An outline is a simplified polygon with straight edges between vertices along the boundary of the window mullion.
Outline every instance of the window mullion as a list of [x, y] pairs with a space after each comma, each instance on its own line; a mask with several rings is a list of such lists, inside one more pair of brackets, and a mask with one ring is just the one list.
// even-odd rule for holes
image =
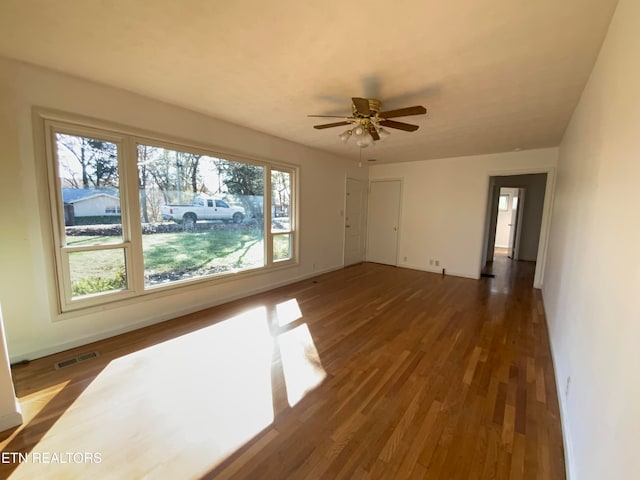
[[64, 213], [59, 207], [62, 203], [61, 186], [58, 174], [58, 157], [55, 126], [49, 122], [45, 122], [46, 142], [46, 154], [49, 179], [49, 183], [50, 205], [55, 206], [52, 210], [52, 227], [55, 245], [55, 254], [57, 266], [56, 273], [58, 284], [58, 297], [59, 305], [61, 309], [70, 303], [72, 295], [71, 283], [68, 259], [68, 255], [64, 250], [65, 224]]
[[298, 195], [299, 175], [299, 169], [291, 169], [290, 196], [289, 200], [290, 206], [289, 210], [290, 220], [291, 244], [292, 253], [291, 258], [292, 261], [297, 262], [299, 258], [298, 217], [299, 205], [298, 203], [299, 199]]
[[141, 292], [144, 290], [144, 264], [142, 242], [142, 225], [140, 215], [140, 196], [139, 192], [137, 143], [134, 138], [129, 136], [124, 143], [125, 147], [122, 165], [124, 170], [124, 193], [126, 198], [125, 205], [123, 209], [123, 229], [126, 222], [129, 235], [130, 247], [126, 253], [127, 270], [129, 277], [129, 288], [134, 291]]
[[62, 282], [61, 300], [63, 301], [63, 304], [70, 304], [72, 301], [72, 297], [71, 276], [69, 262], [69, 253], [62, 248], [61, 248], [59, 252], [60, 263], [59, 276]]
[[265, 174], [264, 187], [264, 214], [265, 228], [266, 236], [265, 234], [266, 264], [271, 265], [274, 263], [273, 258], [273, 245], [272, 222], [272, 196], [271, 167], [269, 166], [264, 169]]
[[85, 252], [92, 251], [99, 251], [117, 249], [125, 249], [130, 248], [130, 242], [124, 241], [126, 242], [121, 242], [110, 244], [87, 245], [85, 246], [62, 246], [61, 250], [67, 253]]

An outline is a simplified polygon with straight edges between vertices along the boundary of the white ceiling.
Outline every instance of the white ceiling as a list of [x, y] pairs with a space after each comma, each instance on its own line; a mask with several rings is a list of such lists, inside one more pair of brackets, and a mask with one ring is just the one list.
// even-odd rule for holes
[[363, 150], [363, 158], [375, 158], [380, 162], [407, 161], [557, 146], [595, 61], [617, 0], [370, 0], [366, 2], [283, 0], [1, 0], [0, 5], [0, 54], [112, 85], [341, 156], [357, 158], [359, 152], [354, 143], [342, 144], [338, 137], [344, 128], [317, 130], [311, 127], [325, 120], [308, 118], [307, 114], [349, 115], [351, 96], [379, 97], [385, 110], [414, 105], [427, 106], [428, 115], [396, 119], [421, 125], [416, 133], [393, 130], [391, 138]]

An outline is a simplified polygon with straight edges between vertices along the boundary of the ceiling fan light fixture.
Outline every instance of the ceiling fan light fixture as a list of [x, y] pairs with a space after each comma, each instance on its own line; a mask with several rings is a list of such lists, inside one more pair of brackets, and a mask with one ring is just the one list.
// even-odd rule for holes
[[380, 140], [384, 141], [387, 138], [392, 134], [387, 130], [382, 127], [377, 127], [377, 131], [380, 138]]
[[361, 148], [365, 148], [369, 146], [373, 141], [373, 138], [366, 132], [357, 137], [357, 139], [356, 144]]
[[342, 141], [343, 143], [347, 143], [352, 134], [352, 130], [346, 130], [346, 131], [339, 135], [339, 137]]

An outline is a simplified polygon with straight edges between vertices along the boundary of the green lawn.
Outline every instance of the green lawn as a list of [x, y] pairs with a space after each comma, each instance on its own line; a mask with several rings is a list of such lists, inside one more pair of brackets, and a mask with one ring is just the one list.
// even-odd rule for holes
[[118, 243], [122, 241], [122, 237], [114, 235], [112, 236], [108, 236], [104, 235], [100, 236], [66, 236], [66, 244], [69, 246], [85, 246], [98, 245], [113, 244]]
[[188, 278], [238, 269], [257, 267], [264, 265], [264, 249], [261, 229], [248, 229], [210, 230], [201, 232], [187, 233], [172, 233], [143, 235], [143, 243], [146, 283], [150, 284]]
[[[221, 230], [207, 230], [198, 232], [159, 233], [143, 235], [145, 282], [148, 286], [230, 271], [264, 266], [264, 244], [261, 229], [229, 229]], [[126, 286], [123, 248], [83, 252], [75, 252], [70, 255], [70, 262], [72, 285], [74, 296], [115, 290]], [[84, 236], [80, 237], [68, 237], [68, 246], [90, 245], [115, 243], [113, 237]]]

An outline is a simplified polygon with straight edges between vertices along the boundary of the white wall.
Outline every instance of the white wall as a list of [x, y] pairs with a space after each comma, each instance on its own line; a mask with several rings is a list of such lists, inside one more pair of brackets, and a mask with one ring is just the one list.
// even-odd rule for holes
[[[556, 192], [545, 282], [543, 290], [560, 396], [568, 464], [573, 479], [588, 480], [638, 478], [640, 470], [640, 385], [638, 371], [640, 364], [640, 307], [638, 301], [640, 285], [640, 220], [637, 187], [640, 176], [640, 31], [640, 3], [636, 0], [620, 0], [595, 67], [561, 144]], [[565, 395], [566, 378], [571, 376], [569, 394]]]
[[78, 217], [87, 216], [103, 216], [108, 215], [105, 208], [110, 207], [114, 208], [120, 206], [120, 200], [104, 195], [94, 197], [78, 200], [73, 203], [74, 211], [74, 216]]
[[[403, 183], [399, 241], [399, 265], [416, 269], [439, 272], [445, 267], [447, 274], [473, 278], [479, 278], [483, 250], [489, 185], [489, 179], [491, 175], [539, 172], [554, 169], [557, 161], [557, 149], [551, 148], [498, 154], [471, 156], [395, 164], [387, 164], [370, 167], [370, 179], [401, 178]], [[439, 268], [429, 264], [430, 259], [439, 260]]]
[[[12, 213], [10, 221], [3, 222], [0, 240], [0, 301], [3, 307], [9, 353], [13, 361], [40, 355], [166, 319], [224, 301], [340, 267], [343, 262], [344, 227], [340, 213], [344, 206], [346, 176], [366, 178], [367, 168], [358, 169], [356, 163], [250, 130], [123, 91], [61, 74], [0, 58], [0, 202], [5, 210]], [[38, 211], [40, 192], [36, 183], [36, 170], [40, 164], [34, 156], [34, 142], [31, 117], [33, 105], [74, 113], [213, 146], [226, 151], [300, 165], [300, 266], [242, 278], [231, 282], [203, 286], [197, 289], [176, 291], [171, 295], [139, 301], [93, 313], [83, 313], [56, 322], [55, 299], [50, 245], [44, 233], [47, 213]]]

